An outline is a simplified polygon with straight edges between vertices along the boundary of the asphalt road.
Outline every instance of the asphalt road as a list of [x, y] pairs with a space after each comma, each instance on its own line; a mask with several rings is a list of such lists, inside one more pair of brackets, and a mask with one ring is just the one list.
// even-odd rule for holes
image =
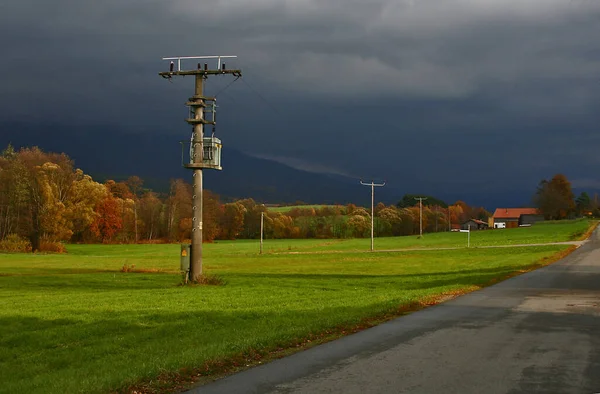
[[490, 287], [361, 332], [231, 376], [191, 391], [198, 394], [222, 393], [517, 393], [600, 393], [600, 234], [597, 230], [588, 241], [568, 257], [550, 266], [511, 279]]

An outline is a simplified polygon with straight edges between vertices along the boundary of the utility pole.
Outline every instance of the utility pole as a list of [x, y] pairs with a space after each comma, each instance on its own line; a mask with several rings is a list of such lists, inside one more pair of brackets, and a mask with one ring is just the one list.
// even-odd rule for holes
[[375, 184], [373, 180], [371, 183], [365, 183], [360, 180], [360, 184], [363, 185], [367, 186], [371, 186], [371, 249], [369, 250], [373, 251], [374, 249], [374, 188], [377, 187], [381, 187], [385, 186], [386, 182], [385, 182], [381, 184]]
[[[182, 151], [182, 165], [186, 168], [193, 170], [193, 202], [192, 237], [189, 273], [189, 279], [193, 282], [198, 280], [202, 274], [203, 215], [202, 211], [203, 195], [203, 168], [208, 168], [221, 170], [221, 141], [214, 137], [214, 128], [212, 137], [204, 137], [204, 125], [209, 124], [214, 126], [216, 122], [216, 98], [204, 96], [203, 89], [204, 80], [211, 76], [230, 74], [237, 77], [241, 77], [241, 69], [227, 69], [225, 64], [220, 62], [224, 58], [233, 58], [237, 56], [192, 56], [190, 57], [171, 57], [162, 59], [170, 61], [170, 71], [158, 73], [164, 78], [169, 79], [175, 76], [195, 76], [195, 87], [194, 96], [190, 98], [186, 104], [190, 109], [190, 116], [185, 121], [192, 126], [193, 130], [190, 145], [190, 157], [188, 163], [184, 163], [184, 159]], [[181, 66], [182, 60], [190, 60], [193, 59], [217, 59], [217, 69], [209, 69], [206, 62], [203, 67], [199, 62], [196, 69], [182, 70]], [[211, 119], [205, 118], [205, 114], [213, 113]]]
[[424, 236], [423, 235], [422, 228], [422, 202], [423, 200], [427, 200], [427, 198], [419, 197], [415, 197], [416, 200], [419, 200], [420, 204], [420, 237]]
[[264, 222], [264, 212], [261, 211], [261, 215], [260, 230], [260, 249], [259, 254], [262, 254], [263, 252], [263, 240]]

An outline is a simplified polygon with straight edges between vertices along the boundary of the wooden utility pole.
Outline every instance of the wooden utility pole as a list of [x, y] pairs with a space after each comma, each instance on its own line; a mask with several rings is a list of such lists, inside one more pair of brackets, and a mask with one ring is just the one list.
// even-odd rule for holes
[[[228, 69], [220, 62], [224, 58], [231, 58], [237, 56], [195, 56], [193, 57], [181, 57], [163, 58], [163, 60], [170, 60], [170, 71], [158, 73], [164, 78], [169, 79], [175, 76], [195, 76], [195, 89], [194, 96], [190, 98], [186, 104], [190, 109], [191, 116], [185, 121], [193, 127], [189, 163], [183, 164], [184, 167], [193, 170], [193, 209], [191, 249], [189, 279], [193, 282], [198, 280], [202, 274], [203, 214], [202, 210], [203, 198], [203, 169], [207, 168], [221, 170], [220, 159], [220, 140], [213, 138], [206, 141], [203, 128], [205, 124], [216, 125], [215, 108], [216, 98], [204, 96], [203, 89], [204, 80], [211, 76], [229, 74], [241, 78], [241, 69]], [[190, 59], [217, 59], [217, 69], [209, 69], [207, 64], [197, 64], [197, 69], [181, 70], [181, 61]], [[212, 119], [206, 119], [205, 112], [212, 113]], [[207, 102], [211, 102], [212, 111], [207, 110]], [[205, 146], [205, 142], [211, 145]], [[218, 154], [218, 159], [214, 156]]]
[[374, 188], [377, 187], [381, 187], [385, 186], [385, 182], [381, 184], [375, 184], [373, 180], [371, 183], [365, 183], [360, 180], [361, 185], [371, 186], [371, 246], [370, 250], [374, 252]]
[[420, 201], [420, 236], [421, 238], [423, 234], [422, 229], [422, 202], [423, 200], [427, 200], [427, 198], [419, 197], [415, 197], [415, 199]]
[[263, 252], [263, 241], [264, 223], [264, 212], [261, 212], [260, 229], [260, 245], [259, 254], [262, 254]]

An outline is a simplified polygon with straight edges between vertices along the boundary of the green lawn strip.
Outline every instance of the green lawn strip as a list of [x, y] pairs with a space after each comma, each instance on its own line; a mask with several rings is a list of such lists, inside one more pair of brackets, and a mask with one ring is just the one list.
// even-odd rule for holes
[[[482, 231], [472, 231], [470, 235], [470, 247], [492, 246], [573, 241], [579, 240], [588, 229], [597, 224], [587, 219], [577, 219], [579, 220], [541, 222], [529, 227], [524, 227], [508, 229], [494, 229]], [[385, 237], [376, 237], [374, 241], [376, 250], [411, 249], [444, 248], [462, 248], [467, 246], [467, 234], [459, 232], [441, 232], [437, 233], [425, 233], [422, 239], [417, 236]], [[295, 244], [281, 240], [264, 240], [264, 252], [273, 253], [327, 251], [368, 251], [370, 247], [370, 238], [361, 239], [327, 240], [307, 240], [302, 244]]]
[[317, 209], [321, 209], [324, 207], [336, 207], [333, 205], [322, 205], [316, 204], [318, 205], [306, 205], [292, 206], [270, 207], [269, 206], [268, 211], [275, 212], [286, 213], [292, 210], [297, 208], [300, 209], [311, 209], [309, 208]]
[[[467, 291], [528, 268], [566, 248], [557, 246], [486, 250], [420, 251], [402, 253], [294, 255], [256, 255], [245, 243], [208, 245], [205, 271], [226, 279], [226, 286], [180, 287], [177, 245], [71, 245], [67, 255], [0, 255], [0, 288], [0, 392], [23, 393], [106, 392], [153, 379], [158, 375], [229, 359], [245, 352], [284, 348], [296, 345], [302, 340], [341, 327], [354, 327], [366, 319], [394, 314], [401, 308], [442, 294]], [[125, 262], [144, 268], [159, 268], [165, 272], [152, 274], [118, 272]]]

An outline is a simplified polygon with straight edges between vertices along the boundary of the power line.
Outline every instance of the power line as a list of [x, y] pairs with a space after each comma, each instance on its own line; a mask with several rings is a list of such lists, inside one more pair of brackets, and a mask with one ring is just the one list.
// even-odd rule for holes
[[239, 79], [241, 78], [241, 76], [237, 76], [234, 80], [229, 83], [224, 87], [216, 93], [215, 92], [214, 97], [216, 97], [220, 94], [222, 93], [234, 83]]
[[241, 78], [241, 81], [252, 91], [268, 106], [275, 112], [279, 115], [281, 115], [281, 114], [277, 108], [275, 107], [261, 94], [247, 82], [245, 78]]

